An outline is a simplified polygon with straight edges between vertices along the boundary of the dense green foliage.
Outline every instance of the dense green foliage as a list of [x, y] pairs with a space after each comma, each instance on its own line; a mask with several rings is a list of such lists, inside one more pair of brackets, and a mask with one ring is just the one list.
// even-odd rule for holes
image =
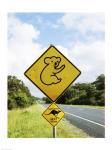
[[23, 108], [31, 105], [35, 103], [36, 102], [36, 98], [33, 96], [31, 94], [29, 90], [24, 84], [21, 80], [17, 79], [17, 77], [13, 76], [8, 76], [8, 109], [16, 108], [20, 107], [18, 108]]
[[[68, 88], [66, 92], [57, 100], [57, 103], [66, 104], [84, 105], [97, 105], [104, 106], [105, 102], [105, 77], [102, 73], [102, 75], [98, 76], [96, 80], [97, 81], [95, 81], [91, 83], [78, 83]], [[43, 99], [46, 103], [50, 103], [50, 100], [48, 98], [44, 97]]]

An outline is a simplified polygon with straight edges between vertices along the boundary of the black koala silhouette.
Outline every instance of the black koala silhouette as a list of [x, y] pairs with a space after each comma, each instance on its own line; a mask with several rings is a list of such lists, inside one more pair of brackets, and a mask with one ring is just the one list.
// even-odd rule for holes
[[61, 61], [61, 59], [62, 58], [53, 56], [51, 57], [46, 57], [44, 60], [44, 62], [46, 65], [43, 69], [40, 75], [40, 79], [43, 84], [48, 85], [56, 84], [60, 82], [61, 82], [61, 78], [59, 78], [55, 75], [61, 72], [65, 67], [65, 65], [62, 65], [60, 68], [59, 65]]

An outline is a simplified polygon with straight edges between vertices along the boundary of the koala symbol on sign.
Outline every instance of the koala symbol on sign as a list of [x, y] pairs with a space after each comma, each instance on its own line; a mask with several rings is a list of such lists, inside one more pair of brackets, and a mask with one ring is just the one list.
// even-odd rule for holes
[[46, 57], [44, 60], [44, 62], [46, 65], [43, 69], [40, 75], [40, 79], [43, 84], [48, 85], [56, 84], [60, 83], [62, 79], [57, 77], [57, 74], [61, 72], [65, 67], [65, 65], [63, 65], [59, 67], [60, 61], [61, 63], [61, 59], [62, 58], [53, 56], [51, 57]]

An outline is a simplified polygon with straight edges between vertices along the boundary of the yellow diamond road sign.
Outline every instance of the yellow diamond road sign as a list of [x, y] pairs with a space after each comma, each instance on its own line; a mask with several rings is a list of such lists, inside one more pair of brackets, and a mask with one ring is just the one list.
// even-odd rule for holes
[[53, 126], [56, 126], [60, 120], [64, 117], [64, 112], [54, 103], [53, 103], [43, 112], [42, 116]]
[[43, 93], [53, 101], [56, 101], [65, 91], [76, 79], [81, 73], [79, 69], [75, 66], [55, 47], [54, 46], [50, 46], [32, 65], [26, 70], [25, 75], [28, 79], [32, 81]]

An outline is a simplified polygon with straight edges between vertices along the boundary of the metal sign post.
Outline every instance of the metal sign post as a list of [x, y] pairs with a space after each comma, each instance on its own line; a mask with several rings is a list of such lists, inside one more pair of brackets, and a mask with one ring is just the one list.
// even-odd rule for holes
[[53, 138], [56, 138], [56, 126], [54, 126], [53, 129]]

